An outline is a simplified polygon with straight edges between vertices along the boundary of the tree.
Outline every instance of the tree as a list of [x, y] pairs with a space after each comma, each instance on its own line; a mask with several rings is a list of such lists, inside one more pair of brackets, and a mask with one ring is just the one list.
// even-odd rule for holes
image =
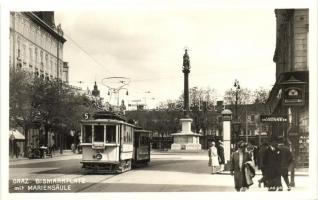
[[254, 98], [254, 102], [252, 103], [264, 103], [262, 104], [266, 103], [267, 99], [268, 99], [270, 90], [266, 89], [262, 87], [259, 88], [253, 91], [255, 92], [253, 94]]
[[17, 71], [10, 69], [9, 90], [9, 124], [10, 128], [22, 127], [24, 132], [25, 137], [25, 141], [24, 150], [26, 157], [28, 152], [27, 149], [29, 130], [32, 128], [37, 128], [41, 125], [38, 123], [39, 115], [38, 104], [34, 100], [34, 96], [36, 96], [41, 89], [42, 89], [40, 85], [35, 85], [34, 80], [31, 74], [26, 72], [22, 70], [17, 70]]
[[[250, 89], [244, 88], [242, 88], [238, 90], [237, 97], [237, 104], [248, 104], [252, 103], [254, 98], [253, 99], [252, 91]], [[234, 105], [236, 100], [236, 90], [235, 90], [231, 88], [231, 89], [225, 91], [224, 100], [225, 104], [227, 104]]]
[[60, 137], [60, 141], [62, 141], [62, 134], [69, 133], [71, 130], [80, 131], [80, 126], [79, 122], [83, 113], [92, 110], [94, 102], [86, 97], [74, 93], [70, 86], [57, 79], [48, 81], [38, 77], [34, 77], [33, 75], [21, 70], [17, 71], [11, 70], [10, 75], [10, 124], [11, 128], [19, 126], [23, 128], [26, 139], [25, 142], [25, 151], [27, 155], [28, 135], [29, 128], [37, 128], [44, 127], [44, 140], [40, 141], [42, 145], [48, 146], [48, 133], [51, 132], [57, 133]]
[[[246, 104], [261, 103], [265, 103], [269, 95], [269, 90], [265, 89], [262, 87], [259, 88], [254, 90], [252, 90], [245, 88], [238, 90], [238, 100], [237, 104]], [[233, 105], [235, 104], [236, 96], [236, 92], [235, 90], [231, 88], [231, 89], [225, 91], [224, 100], [226, 105], [227, 104]]]

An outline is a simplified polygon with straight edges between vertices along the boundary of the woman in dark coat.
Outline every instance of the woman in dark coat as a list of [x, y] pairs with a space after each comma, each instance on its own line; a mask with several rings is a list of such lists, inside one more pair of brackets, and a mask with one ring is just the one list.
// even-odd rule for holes
[[225, 159], [224, 156], [224, 151], [223, 142], [219, 140], [218, 142], [217, 151], [219, 158], [220, 169], [219, 172], [225, 171], [224, 170]]
[[249, 186], [247, 183], [245, 178], [244, 177], [245, 175], [243, 167], [246, 162], [248, 161], [252, 161], [252, 159], [249, 153], [246, 152], [246, 148], [247, 144], [243, 142], [239, 142], [238, 145], [238, 150], [232, 153], [231, 158], [231, 175], [234, 175], [234, 182], [236, 191], [245, 191], [247, 190]]
[[282, 190], [281, 175], [281, 159], [282, 161], [281, 151], [278, 147], [276, 141], [272, 141], [270, 145], [266, 150], [264, 153], [263, 165], [264, 165], [266, 176], [266, 178], [268, 182], [268, 191], [276, 191], [277, 189]]

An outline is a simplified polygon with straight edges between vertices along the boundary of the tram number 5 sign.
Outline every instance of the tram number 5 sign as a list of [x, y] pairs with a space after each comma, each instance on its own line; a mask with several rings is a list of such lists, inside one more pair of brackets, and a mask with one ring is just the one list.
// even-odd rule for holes
[[87, 120], [90, 118], [90, 114], [88, 113], [84, 113], [83, 116], [84, 119]]

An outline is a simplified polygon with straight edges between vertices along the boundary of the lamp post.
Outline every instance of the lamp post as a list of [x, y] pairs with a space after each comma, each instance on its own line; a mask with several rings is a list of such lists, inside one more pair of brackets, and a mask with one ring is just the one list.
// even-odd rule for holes
[[110, 97], [111, 93], [117, 94], [117, 106], [119, 106], [119, 94], [120, 90], [126, 90], [126, 94], [128, 97], [129, 92], [128, 94], [128, 89], [126, 88], [117, 88], [117, 89], [112, 88], [110, 89], [109, 89], [108, 93], [107, 93]]
[[126, 95], [128, 95], [128, 89], [124, 87], [127, 86], [128, 86], [130, 82], [130, 79], [126, 77], [109, 77], [102, 79], [102, 84], [108, 88], [108, 94], [110, 97], [112, 92], [113, 93], [117, 95], [117, 106], [119, 106], [119, 94], [120, 90], [126, 90]]
[[236, 138], [238, 134], [239, 130], [238, 125], [239, 127], [238, 120], [238, 113], [237, 109], [238, 97], [238, 93], [240, 89], [240, 85], [238, 80], [236, 78], [234, 82], [235, 94], [235, 113], [234, 117], [236, 128], [233, 130], [235, 130], [234, 137], [234, 145], [237, 141], [235, 140], [238, 138]]

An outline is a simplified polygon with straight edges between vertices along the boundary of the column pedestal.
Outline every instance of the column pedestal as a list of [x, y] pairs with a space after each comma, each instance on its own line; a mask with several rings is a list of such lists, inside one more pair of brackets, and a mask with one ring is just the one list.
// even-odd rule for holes
[[191, 131], [191, 127], [192, 119], [190, 118], [183, 118], [185, 119], [180, 119], [180, 120], [182, 124], [182, 129], [180, 133], [178, 133], [170, 134], [173, 136], [174, 142], [171, 146], [171, 150], [176, 151], [197, 151], [201, 150], [201, 145], [199, 142], [199, 138], [201, 135], [202, 134], [198, 134]]

